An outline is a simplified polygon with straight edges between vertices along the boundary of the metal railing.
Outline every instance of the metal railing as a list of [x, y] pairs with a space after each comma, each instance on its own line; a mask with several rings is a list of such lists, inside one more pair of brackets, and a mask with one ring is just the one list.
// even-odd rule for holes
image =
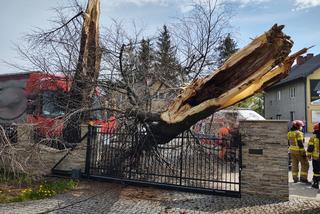
[[190, 191], [235, 196], [240, 197], [241, 161], [241, 147], [240, 138], [219, 139], [195, 134], [190, 131], [186, 131], [175, 138], [168, 143], [155, 145], [145, 141], [147, 133], [143, 131], [137, 131], [133, 133], [129, 133], [123, 129], [118, 129], [108, 133], [103, 133], [99, 127], [89, 126], [86, 168], [86, 174], [90, 177], [139, 184], [159, 186], [159, 187], [180, 189]]

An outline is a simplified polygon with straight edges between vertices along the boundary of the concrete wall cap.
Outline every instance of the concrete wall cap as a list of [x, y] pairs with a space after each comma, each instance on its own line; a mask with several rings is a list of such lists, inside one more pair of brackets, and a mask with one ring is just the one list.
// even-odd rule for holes
[[289, 123], [289, 120], [241, 120], [238, 122], [245, 123], [247, 122], [252, 123], [252, 122], [259, 123], [271, 123], [269, 122], [274, 123]]

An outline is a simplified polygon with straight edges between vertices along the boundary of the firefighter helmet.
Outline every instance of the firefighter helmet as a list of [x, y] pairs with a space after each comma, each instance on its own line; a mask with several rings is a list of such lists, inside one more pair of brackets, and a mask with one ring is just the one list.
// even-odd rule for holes
[[303, 121], [299, 120], [295, 120], [292, 122], [292, 126], [298, 129], [304, 126], [304, 125]]
[[316, 131], [320, 131], [319, 123], [315, 124], [314, 123], [313, 130]]

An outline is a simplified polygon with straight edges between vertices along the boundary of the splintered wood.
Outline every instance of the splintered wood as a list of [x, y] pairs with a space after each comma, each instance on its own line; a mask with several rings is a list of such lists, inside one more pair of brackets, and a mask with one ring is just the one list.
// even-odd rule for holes
[[230, 106], [245, 99], [266, 88], [276, 83], [287, 75], [296, 57], [306, 52], [306, 48], [288, 57], [294, 42], [286, 35], [282, 32], [283, 26], [274, 25], [271, 29], [255, 39], [248, 45], [234, 54], [219, 68], [211, 74], [203, 78], [196, 79], [189, 85], [181, 93], [161, 116], [162, 120], [169, 124], [180, 123], [186, 119], [197, 120], [208, 116], [216, 111]]

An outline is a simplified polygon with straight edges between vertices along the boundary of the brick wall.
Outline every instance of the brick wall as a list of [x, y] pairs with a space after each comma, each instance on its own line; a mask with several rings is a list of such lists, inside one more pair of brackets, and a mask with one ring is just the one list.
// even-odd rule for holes
[[242, 187], [241, 191], [245, 194], [256, 195], [282, 200], [289, 200], [288, 179], [288, 158], [287, 133], [287, 121], [264, 120], [266, 121], [240, 121], [240, 132], [242, 135], [242, 141], [244, 144], [242, 148], [242, 163], [243, 167], [241, 181]]

